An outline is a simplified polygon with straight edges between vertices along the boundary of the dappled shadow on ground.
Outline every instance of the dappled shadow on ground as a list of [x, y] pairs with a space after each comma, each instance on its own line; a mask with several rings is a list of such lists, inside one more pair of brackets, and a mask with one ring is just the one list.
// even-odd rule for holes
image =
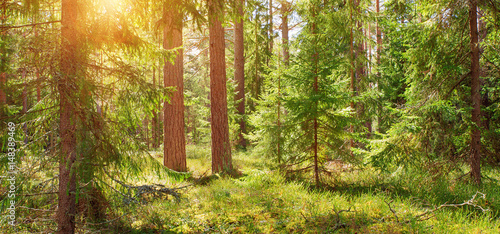
[[[320, 187], [316, 187], [306, 180], [286, 180], [281, 176], [269, 171], [253, 170], [238, 178], [227, 177], [223, 176], [195, 186], [180, 203], [171, 203], [167, 204], [163, 201], [157, 201], [154, 209], [145, 206], [134, 212], [143, 213], [137, 216], [138, 223], [127, 220], [113, 228], [118, 233], [174, 233], [166, 230], [174, 230], [178, 233], [389, 233], [424, 233], [447, 232], [446, 225], [457, 220], [448, 217], [457, 216], [460, 223], [454, 225], [461, 229], [469, 226], [474, 227], [476, 220], [487, 220], [481, 217], [481, 212], [473, 207], [447, 207], [434, 214], [422, 215], [443, 203], [460, 203], [470, 198], [470, 192], [476, 192], [473, 187], [463, 183], [449, 184], [444, 180], [392, 179], [375, 174], [365, 175], [343, 175], [344, 180], [339, 179], [327, 181]], [[496, 201], [478, 204], [490, 209], [496, 209]], [[496, 229], [488, 222], [479, 221], [484, 225], [477, 228]], [[492, 193], [491, 184], [485, 184], [484, 191]]]

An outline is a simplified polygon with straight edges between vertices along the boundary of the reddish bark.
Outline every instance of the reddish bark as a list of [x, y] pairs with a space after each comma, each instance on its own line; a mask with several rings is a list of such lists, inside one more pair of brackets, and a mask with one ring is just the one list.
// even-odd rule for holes
[[480, 76], [480, 63], [479, 65], [480, 53], [478, 40], [479, 38], [478, 34], [477, 21], [478, 16], [477, 13], [477, 0], [469, 0], [469, 16], [470, 36], [471, 40], [470, 44], [471, 50], [471, 83], [472, 113], [472, 121], [477, 125], [473, 128], [471, 138], [471, 154], [470, 158], [471, 168], [471, 176], [476, 184], [481, 184], [481, 172], [480, 170], [481, 158], [480, 154], [481, 150], [481, 134], [480, 130], [481, 126], [481, 100], [480, 91], [481, 87]]
[[288, 21], [289, 7], [289, 3], [285, 0], [282, 3], [281, 11], [282, 17], [282, 36], [283, 50], [283, 54], [285, 66], [289, 66], [289, 56], [290, 58], [289, 51], [289, 30]]
[[225, 50], [224, 29], [221, 23], [221, 18], [223, 15], [223, 1], [219, 0], [208, 0], [209, 11], [208, 14], [209, 20], [210, 48], [210, 90], [211, 113], [212, 147], [212, 173], [232, 172], [231, 148], [229, 140], [228, 114], [227, 103], [226, 78], [225, 55]]
[[[356, 108], [355, 104], [353, 100], [356, 95], [356, 90], [355, 83], [356, 79], [355, 74], [355, 65], [354, 44], [354, 37], [352, 29], [351, 28], [350, 35], [350, 52], [349, 50], [350, 57], [350, 62], [351, 66], [350, 71], [350, 89], [352, 97], [350, 104], [351, 109], [354, 111]], [[352, 148], [354, 147], [354, 139], [351, 138], [350, 141], [349, 147]], [[349, 130], [351, 134], [354, 133], [354, 127], [351, 123]], [[350, 12], [350, 17], [353, 24], [355, 23], [353, 21], [352, 8]], [[356, 0], [352, 1], [354, 5], [356, 4]], [[353, 154], [351, 150], [351, 157], [353, 157]]]
[[[314, 139], [313, 148], [314, 168], [314, 172], [315, 182], [318, 187], [320, 182], [319, 177], [318, 154], [318, 127], [317, 113], [313, 119]], [[314, 52], [313, 57], [314, 80], [313, 87], [314, 92], [316, 95], [319, 91], [318, 63], [317, 40], [315, 36], [317, 33], [316, 23], [314, 21], [311, 26], [312, 35], [313, 35], [314, 44], [316, 52]], [[312, 6], [312, 18], [314, 19], [317, 14], [315, 6]], [[318, 100], [315, 103], [315, 111], [318, 112]]]
[[[166, 61], [164, 68], [164, 83], [165, 87], [175, 87], [176, 91], [172, 94], [170, 103], [164, 103], [164, 165], [167, 167], [176, 171], [186, 171], [185, 133], [184, 130], [184, 114], [183, 73], [183, 49], [177, 49], [174, 63]], [[183, 15], [177, 5], [173, 3], [167, 5], [164, 11], [164, 15], [166, 22], [164, 30], [164, 38], [163, 45], [165, 49], [170, 50], [182, 46], [182, 23]]]
[[79, 16], [78, 4], [78, 0], [62, 0], [61, 36], [62, 36], [61, 44], [62, 51], [60, 64], [61, 64], [61, 75], [58, 85], [60, 108], [60, 123], [59, 128], [61, 140], [61, 151], [59, 166], [59, 189], [57, 217], [58, 228], [57, 232], [63, 234], [74, 233], [76, 209], [75, 210], [76, 192], [76, 175], [75, 171], [76, 149], [76, 138], [75, 134], [76, 128], [76, 112], [74, 103], [72, 103], [72, 98], [75, 93], [78, 93], [71, 84], [75, 83], [78, 73], [79, 60], [78, 55], [80, 52], [78, 48], [78, 35], [77, 24]]
[[[157, 136], [158, 118], [158, 114], [156, 109], [153, 110], [152, 123], [152, 130], [151, 128], [152, 134], [152, 148], [157, 148], [158, 146]], [[155, 74], [155, 70], [153, 67], [153, 86], [156, 86], [156, 79]]]
[[[380, 55], [382, 43], [381, 36], [381, 31], [378, 22], [378, 17], [377, 19], [376, 31], [377, 43], [377, 55], [376, 60], [377, 58], [377, 64], [380, 64]], [[376, 0], [376, 7], [377, 17], [379, 16], [380, 10], [380, 5], [379, 0]]]
[[270, 40], [269, 49], [270, 54], [272, 54], [273, 50], [273, 44], [274, 46], [273, 37], [274, 39], [273, 34], [273, 1], [271, 0], [269, 0], [269, 36]]
[[238, 114], [242, 116], [240, 122], [240, 128], [238, 138], [238, 145], [243, 148], [246, 148], [247, 143], [243, 135], [246, 133], [245, 112], [245, 92], [244, 59], [244, 36], [243, 32], [244, 28], [244, 20], [243, 18], [244, 14], [243, 7], [246, 1], [242, 0], [237, 0], [237, 7], [238, 13], [236, 17], [235, 28], [235, 39], [234, 46], [235, 60], [234, 64], [235, 70], [235, 78], [237, 85], [236, 92], [237, 90], [236, 99], [237, 103], [238, 101], [237, 108]]
[[3, 108], [7, 101], [6, 94], [4, 91], [6, 84], [6, 73], [1, 73], [0, 76], [0, 108]]

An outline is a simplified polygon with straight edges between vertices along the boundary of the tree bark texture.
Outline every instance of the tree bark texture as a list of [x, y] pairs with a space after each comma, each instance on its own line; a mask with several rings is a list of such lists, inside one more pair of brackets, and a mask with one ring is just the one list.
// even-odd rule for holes
[[6, 106], [7, 102], [7, 95], [4, 90], [7, 85], [7, 74], [4, 72], [3, 71], [0, 75], [0, 108], [2, 108], [2, 112], [5, 104]]
[[[185, 133], [184, 130], [184, 116], [183, 75], [183, 49], [176, 49], [176, 57], [173, 63], [166, 61], [164, 68], [164, 87], [175, 87], [176, 91], [171, 96], [170, 103], [164, 102], [164, 165], [169, 168], [176, 171], [186, 171]], [[168, 50], [171, 50], [182, 46], [182, 21], [183, 17], [176, 3], [166, 4], [164, 11], [165, 22], [163, 47]]]
[[[318, 108], [318, 101], [316, 100], [314, 104], [314, 110], [316, 113], [314, 114], [313, 123], [314, 136], [313, 149], [314, 171], [314, 176], [316, 185], [319, 186], [320, 180], [319, 182], [318, 149], [319, 145], [318, 144], [318, 128], [319, 128], [317, 116]], [[313, 90], [315, 95], [317, 95], [319, 91], [318, 63], [319, 58], [317, 40], [316, 33], [317, 35], [317, 29], [316, 22], [312, 22], [311, 28], [313, 39], [314, 53], [312, 57], [313, 61], [313, 69], [314, 77]], [[317, 8], [313, 4], [311, 11], [313, 20], [317, 17]]]
[[[350, 31], [350, 52], [349, 50], [350, 57], [350, 62], [351, 66], [350, 71], [350, 89], [353, 100], [356, 95], [356, 88], [355, 83], [356, 79], [355, 74], [355, 68], [356, 64], [355, 64], [354, 43], [354, 38], [353, 31], [352, 27]], [[352, 100], [351, 99], [350, 106], [353, 111], [357, 110], [356, 109], [356, 106], [354, 101]], [[351, 8], [350, 13], [351, 24], [354, 26], [355, 24], [353, 17], [352, 9]], [[354, 139], [351, 138], [350, 141], [349, 147], [351, 150], [354, 146]], [[354, 125], [350, 124], [349, 131], [352, 135], [354, 132]], [[356, 5], [356, 1], [354, 0], [352, 1], [353, 5]], [[351, 153], [351, 157], [353, 157], [354, 156], [352, 150]]]
[[273, 1], [271, 0], [269, 0], [269, 40], [270, 38], [269, 46], [269, 50], [270, 54], [272, 54], [274, 45], [273, 36]]
[[[154, 109], [152, 115], [153, 113], [152, 120], [152, 130], [151, 128], [152, 136], [152, 148], [155, 149], [158, 147], [158, 129], [157, 131], [158, 125], [158, 114], [157, 109]], [[155, 74], [155, 70], [154, 66], [152, 70], [153, 72], [153, 86], [156, 86], [156, 78]]]
[[210, 89], [211, 117], [212, 158], [212, 173], [227, 172], [232, 172], [231, 149], [229, 138], [228, 115], [227, 101], [226, 78], [225, 55], [225, 48], [224, 29], [222, 26], [221, 21], [223, 14], [223, 1], [219, 0], [208, 0], [209, 11], [208, 14], [209, 19], [210, 67]]
[[288, 21], [289, 7], [289, 3], [285, 0], [282, 3], [281, 9], [282, 19], [282, 26], [281, 24], [282, 30], [282, 36], [283, 50], [283, 54], [285, 66], [289, 66], [289, 57], [290, 59], [289, 50], [289, 32]]
[[235, 60], [234, 64], [235, 68], [235, 79], [237, 83], [236, 93], [237, 109], [238, 113], [241, 117], [240, 123], [240, 128], [238, 138], [238, 145], [243, 148], [246, 148], [247, 143], [243, 135], [246, 133], [245, 112], [245, 87], [244, 64], [245, 63], [244, 56], [244, 13], [243, 9], [245, 2], [244, 0], [238, 0], [236, 4], [238, 13], [235, 19], [235, 33], [234, 52]]
[[471, 154], [470, 158], [471, 168], [471, 176], [476, 184], [481, 184], [481, 173], [480, 168], [481, 158], [480, 154], [481, 150], [481, 134], [480, 130], [481, 126], [481, 100], [480, 91], [481, 87], [480, 76], [480, 63], [479, 65], [480, 54], [478, 38], [477, 15], [477, 0], [469, 0], [469, 20], [471, 43], [470, 41], [471, 53], [471, 83], [472, 113], [472, 121], [475, 125], [472, 131], [471, 142]]
[[[380, 57], [382, 42], [381, 36], [381, 32], [378, 21], [378, 17], [377, 19], [376, 32], [377, 50], [376, 61], [377, 59], [377, 64], [380, 64]], [[379, 0], [376, 0], [376, 9], [377, 17], [379, 16], [380, 10], [380, 4]]]
[[57, 217], [58, 229], [57, 233], [65, 234], [74, 233], [75, 229], [76, 202], [76, 167], [75, 163], [76, 157], [76, 138], [75, 133], [76, 129], [77, 115], [73, 101], [74, 95], [80, 93], [75, 89], [78, 73], [79, 60], [78, 56], [79, 52], [77, 22], [79, 17], [78, 0], [62, 0], [61, 36], [62, 50], [60, 65], [61, 65], [61, 75], [58, 81], [58, 85], [60, 108], [60, 122], [59, 127], [61, 142], [61, 146], [59, 166], [59, 189]]

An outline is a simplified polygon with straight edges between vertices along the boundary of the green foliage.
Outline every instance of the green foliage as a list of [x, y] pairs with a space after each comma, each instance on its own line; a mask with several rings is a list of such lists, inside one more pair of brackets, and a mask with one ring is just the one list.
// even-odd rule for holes
[[[421, 220], [418, 216], [442, 204], [459, 204], [470, 199], [477, 191], [474, 187], [461, 180], [455, 180], [457, 174], [444, 174], [437, 176], [421, 170], [399, 171], [395, 173], [381, 173], [371, 168], [353, 171], [340, 172], [336, 181], [325, 179], [325, 183], [335, 187], [327, 190], [315, 190], [310, 188], [307, 183], [288, 181], [282, 176], [263, 167], [257, 167], [247, 164], [242, 168], [246, 176], [237, 179], [225, 177], [213, 180], [205, 185], [196, 185], [184, 191], [180, 202], [170, 199], [153, 201], [145, 205], [115, 207], [116, 217], [125, 216], [107, 227], [114, 232], [171, 233], [229, 232], [236, 233], [262, 232], [267, 233], [329, 233], [333, 232], [350, 233], [385, 233], [389, 232], [430, 233], [473, 232], [480, 230], [487, 233], [498, 233], [498, 189], [493, 180], [486, 182], [482, 192], [486, 194], [485, 199], [477, 197], [475, 204], [491, 211], [484, 213], [471, 206], [459, 207], [447, 207], [433, 213], [431, 218]], [[235, 155], [236, 166], [243, 166], [238, 161], [252, 157], [248, 154]], [[188, 164], [197, 164], [193, 161], [204, 160], [199, 156], [189, 156]], [[485, 172], [494, 179], [499, 179], [497, 169]], [[191, 152], [203, 152], [205, 148], [192, 148]]]
[[[471, 120], [470, 82], [469, 71], [470, 66], [468, 20], [468, 5], [463, 3], [442, 1], [434, 2], [390, 1], [386, 3], [386, 16], [381, 18], [381, 27], [385, 35], [381, 63], [377, 70], [380, 74], [379, 86], [383, 94], [381, 101], [383, 105], [379, 123], [379, 131], [385, 133], [370, 145], [371, 151], [366, 159], [374, 165], [386, 169], [402, 166], [406, 168], [411, 165], [424, 168], [444, 160], [450, 163], [449, 170], [459, 170], [459, 166], [468, 161], [470, 148], [470, 135], [474, 125]], [[483, 39], [481, 45], [484, 50], [482, 57], [482, 75], [487, 82], [483, 82], [482, 94], [483, 110], [486, 126], [482, 126], [483, 144], [482, 153], [490, 163], [498, 163], [498, 149], [489, 142], [498, 138], [496, 131], [496, 119], [491, 109], [497, 97], [489, 92], [497, 83], [497, 79], [491, 79], [492, 74], [497, 74], [498, 70], [488, 58], [490, 56], [488, 51], [493, 45], [488, 39], [497, 33], [497, 28], [481, 23], [480, 27]], [[489, 18], [489, 8], [484, 8], [484, 19]]]

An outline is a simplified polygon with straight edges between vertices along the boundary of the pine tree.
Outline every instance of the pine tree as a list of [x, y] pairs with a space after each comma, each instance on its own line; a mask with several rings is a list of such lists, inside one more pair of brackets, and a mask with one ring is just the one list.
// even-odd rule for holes
[[246, 148], [247, 144], [244, 134], [246, 134], [245, 109], [245, 73], [244, 66], [245, 62], [244, 53], [244, 11], [243, 11], [245, 2], [244, 0], [240, 0], [236, 2], [237, 13], [235, 17], [235, 21], [234, 25], [235, 29], [234, 49], [235, 57], [234, 65], [235, 69], [235, 78], [237, 85], [236, 91], [237, 93], [236, 97], [237, 107], [238, 114], [241, 116], [240, 123], [239, 122], [240, 127], [238, 137], [238, 145], [243, 148]]
[[208, 13], [210, 44], [210, 87], [211, 117], [212, 143], [212, 173], [228, 172], [232, 172], [231, 147], [229, 140], [228, 112], [227, 103], [225, 52], [225, 48], [224, 29], [221, 22], [224, 9], [223, 1], [219, 0], [208, 0]]
[[471, 154], [470, 158], [471, 168], [471, 175], [477, 185], [481, 184], [481, 172], [480, 168], [481, 160], [481, 101], [480, 91], [481, 87], [480, 74], [480, 66], [479, 61], [480, 57], [479, 48], [479, 40], [477, 24], [478, 24], [477, 17], [478, 19], [477, 10], [477, 0], [469, 0], [469, 15], [470, 37], [471, 59], [471, 85], [472, 111], [472, 121], [475, 125], [472, 130], [471, 143]]
[[167, 167], [176, 171], [186, 171], [185, 133], [184, 130], [184, 96], [183, 73], [183, 50], [178, 48], [182, 46], [182, 31], [183, 15], [177, 2], [174, 1], [165, 3], [163, 16], [165, 21], [164, 36], [163, 47], [168, 50], [175, 50], [175, 59], [173, 63], [167, 61], [164, 68], [164, 83], [165, 87], [175, 87], [176, 91], [172, 94], [171, 103], [164, 102], [164, 165]]
[[59, 190], [57, 215], [58, 233], [66, 234], [75, 232], [76, 200], [76, 165], [75, 165], [77, 149], [76, 134], [77, 117], [78, 115], [75, 109], [75, 103], [73, 103], [76, 99], [74, 95], [80, 93], [75, 87], [80, 75], [81, 52], [79, 46], [79, 32], [77, 26], [80, 17], [78, 0], [63, 0], [61, 10], [62, 16], [61, 20], [62, 50], [61, 58], [60, 62], [61, 76], [58, 81], [58, 85], [60, 108], [60, 123], [59, 127], [61, 142], [61, 152], [59, 166]]
[[282, 35], [283, 53], [283, 57], [285, 65], [286, 66], [290, 65], [289, 64], [290, 57], [289, 50], [289, 27], [288, 23], [289, 15], [291, 10], [290, 7], [290, 2], [289, 4], [287, 0], [282, 0], [281, 5], [281, 14], [282, 20], [281, 24], [282, 30]]

